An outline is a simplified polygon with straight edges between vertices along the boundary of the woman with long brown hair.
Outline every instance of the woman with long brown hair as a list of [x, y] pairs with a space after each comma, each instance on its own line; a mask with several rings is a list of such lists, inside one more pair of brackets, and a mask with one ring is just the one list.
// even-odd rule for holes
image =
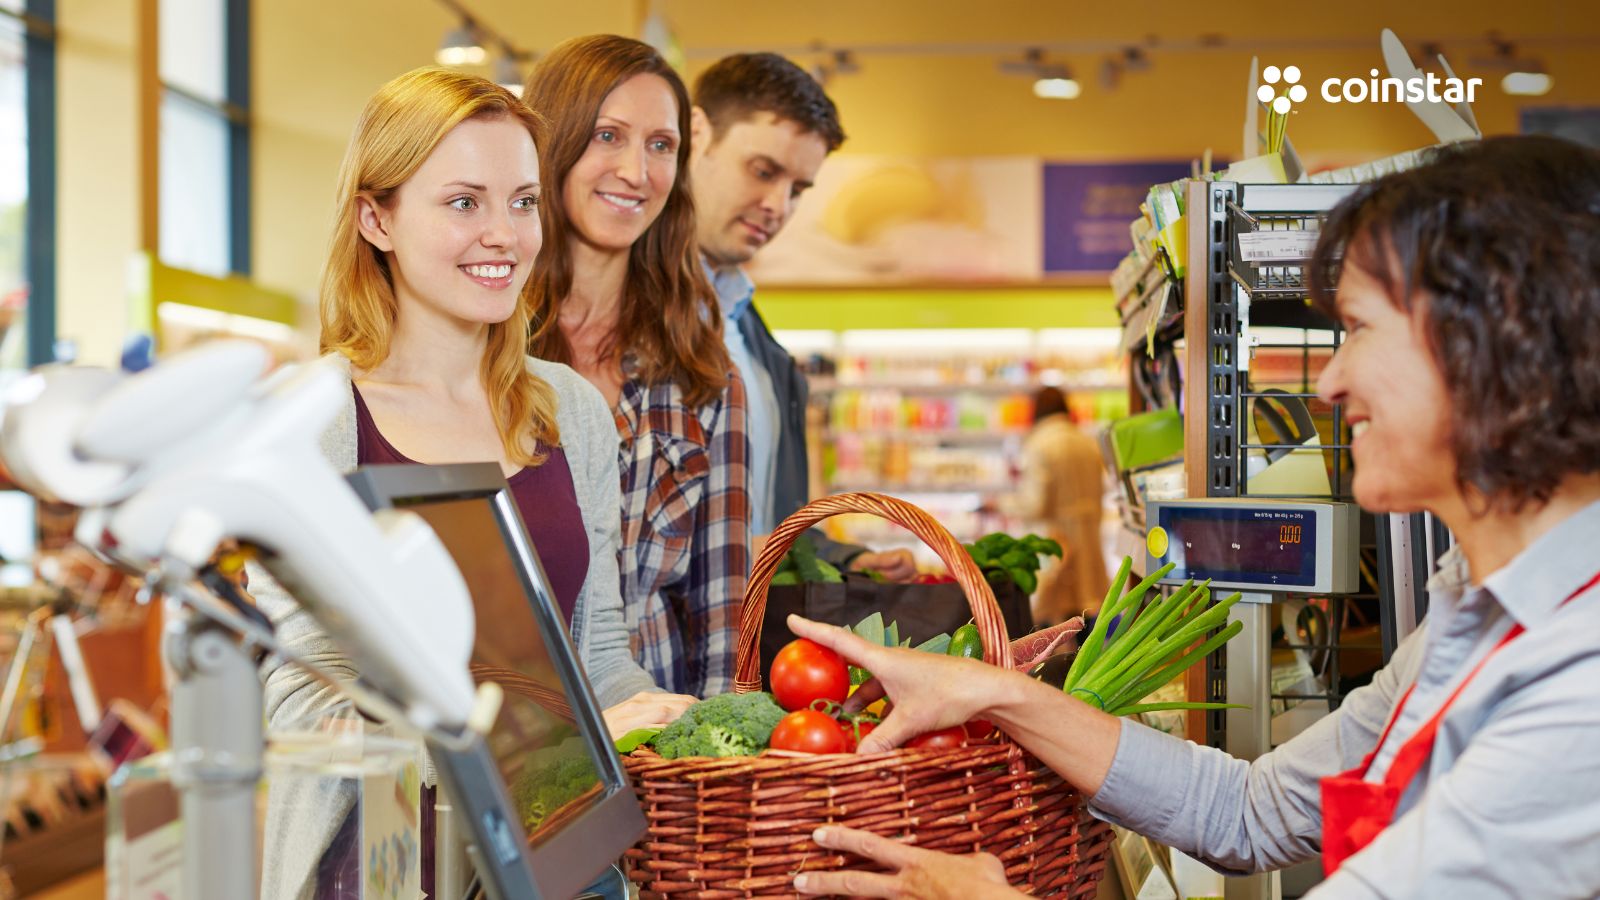
[[602, 392], [617, 425], [622, 496], [621, 574], [624, 611], [638, 662], [668, 691], [708, 696], [732, 690], [737, 618], [749, 567], [749, 508], [744, 394], [721, 339], [722, 317], [699, 260], [688, 175], [690, 102], [683, 82], [652, 47], [624, 37], [599, 35], [568, 40], [541, 60], [524, 91], [524, 101], [549, 122], [542, 144], [545, 243], [530, 283], [532, 354], [572, 366]]

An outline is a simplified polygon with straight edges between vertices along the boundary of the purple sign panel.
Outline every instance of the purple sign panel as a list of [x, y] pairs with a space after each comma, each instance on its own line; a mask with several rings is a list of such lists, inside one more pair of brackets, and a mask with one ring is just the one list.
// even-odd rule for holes
[[1109, 273], [1133, 249], [1128, 227], [1140, 215], [1139, 208], [1152, 185], [1188, 177], [1191, 166], [1186, 162], [1106, 163], [1102, 164], [1048, 163], [1043, 166], [1043, 262], [1046, 273]]

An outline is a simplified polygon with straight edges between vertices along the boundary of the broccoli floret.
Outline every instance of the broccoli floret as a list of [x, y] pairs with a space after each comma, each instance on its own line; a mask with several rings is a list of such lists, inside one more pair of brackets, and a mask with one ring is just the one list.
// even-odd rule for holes
[[766, 748], [772, 731], [786, 713], [767, 692], [728, 694], [710, 698], [692, 706], [677, 720], [662, 731], [652, 743], [656, 750], [664, 758], [673, 759], [692, 756], [726, 757], [756, 755]]

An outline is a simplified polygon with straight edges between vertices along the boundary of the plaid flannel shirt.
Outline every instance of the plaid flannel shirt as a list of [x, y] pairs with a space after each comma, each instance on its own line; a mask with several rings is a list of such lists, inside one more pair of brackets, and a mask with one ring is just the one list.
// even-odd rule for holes
[[740, 611], [750, 566], [748, 459], [744, 387], [736, 372], [730, 373], [728, 387], [712, 402], [698, 409], [688, 406], [677, 383], [642, 385], [625, 362], [626, 379], [615, 413], [619, 437], [619, 463], [622, 485], [622, 542], [619, 556], [624, 610], [635, 658], [664, 690], [704, 697], [732, 691]]

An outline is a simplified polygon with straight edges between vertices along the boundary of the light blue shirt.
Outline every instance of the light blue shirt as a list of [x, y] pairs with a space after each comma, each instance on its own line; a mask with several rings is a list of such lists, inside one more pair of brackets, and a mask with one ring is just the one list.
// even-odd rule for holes
[[738, 324], [738, 319], [752, 303], [754, 284], [739, 267], [714, 269], [702, 258], [724, 316], [724, 337], [729, 356], [746, 385], [746, 426], [750, 449], [749, 466], [750, 530], [753, 535], [768, 535], [776, 525], [773, 501], [776, 453], [782, 428], [777, 399], [770, 374], [753, 357]]
[[1571, 516], [1477, 586], [1470, 585], [1465, 558], [1455, 547], [1429, 584], [1429, 616], [1367, 687], [1352, 692], [1338, 710], [1251, 764], [1124, 720], [1113, 765], [1091, 806], [1095, 813], [1234, 873], [1279, 868], [1315, 856], [1322, 840], [1319, 779], [1355, 768], [1373, 747], [1407, 686], [1416, 688], [1366, 777], [1380, 782], [1400, 746], [1431, 718], [1472, 667], [1518, 622], [1527, 630], [1490, 659], [1442, 719], [1431, 759], [1401, 799], [1393, 824], [1307, 896], [1318, 898], [1600, 898], [1600, 587], [1560, 605], [1600, 569], [1600, 502]]

